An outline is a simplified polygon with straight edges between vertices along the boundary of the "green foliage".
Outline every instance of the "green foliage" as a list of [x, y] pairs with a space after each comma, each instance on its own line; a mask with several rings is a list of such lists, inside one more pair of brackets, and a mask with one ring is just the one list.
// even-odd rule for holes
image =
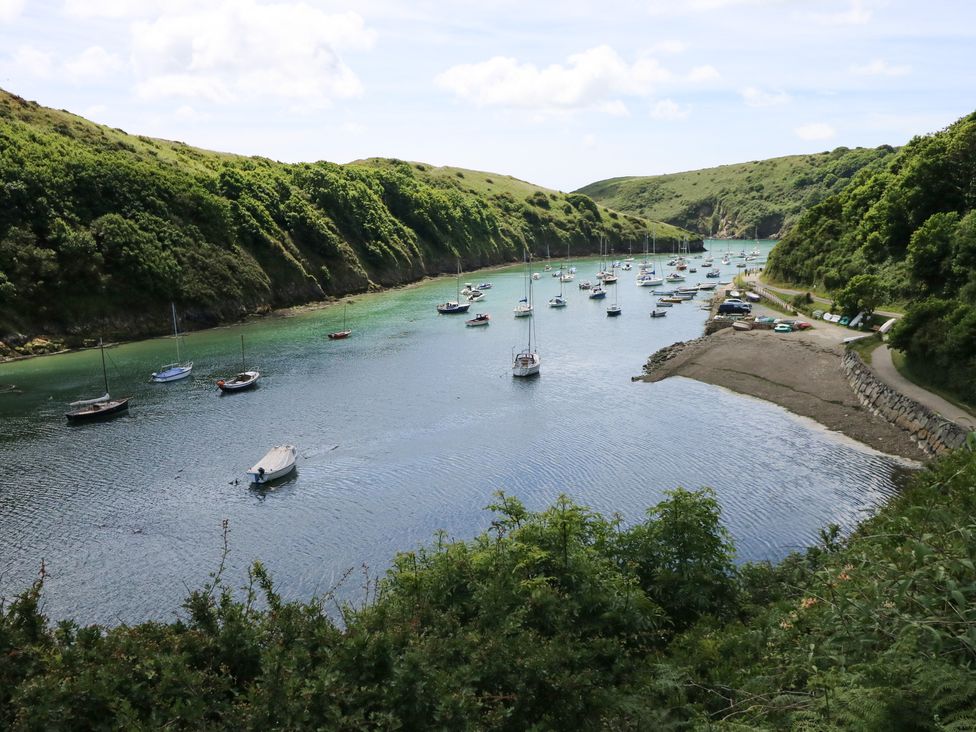
[[[332, 592], [309, 602], [284, 601], [263, 564], [254, 564], [240, 593], [231, 592], [218, 568], [207, 585], [187, 596], [179, 621], [108, 628], [49, 623], [41, 613], [42, 580], [0, 608], [0, 728], [16, 730], [77, 728], [298, 729], [603, 729], [962, 730], [976, 725], [976, 455], [976, 439], [912, 477], [902, 494], [845, 540], [835, 525], [823, 530], [821, 544], [780, 562], [732, 566], [732, 549], [712, 491], [673, 491], [637, 525], [625, 527], [561, 496], [550, 508], [534, 513], [513, 497], [497, 494], [490, 528], [471, 541], [450, 541], [442, 533], [428, 546], [397, 555], [383, 579], [364, 574], [362, 603], [338, 605]], [[335, 607], [342, 623], [331, 618], [325, 607]]]
[[478, 172], [411, 164], [394, 160], [371, 160], [343, 166], [323, 162], [291, 165], [197, 150], [181, 144], [136, 137], [87, 122], [67, 113], [46, 109], [0, 91], [0, 326], [29, 331], [38, 326], [76, 332], [110, 319], [133, 330], [155, 316], [151, 330], [165, 329], [169, 301], [175, 301], [205, 323], [219, 322], [265, 306], [277, 307], [416, 280], [426, 275], [455, 269], [458, 258], [467, 268], [520, 260], [526, 247], [533, 256], [564, 252], [568, 244], [578, 254], [595, 251], [602, 235], [619, 244], [639, 241], [652, 230], [675, 241], [688, 233], [634, 217], [610, 228], [605, 211], [584, 196], [557, 194], [511, 178], [497, 179]]
[[894, 345], [905, 352], [910, 367], [927, 375], [933, 384], [957, 393], [964, 402], [976, 399], [976, 191], [976, 113], [935, 134], [914, 139], [877, 170], [866, 169], [855, 175], [848, 187], [809, 210], [770, 255], [768, 272], [776, 278], [834, 291], [838, 304], [849, 314], [862, 309], [871, 310], [886, 301], [906, 302], [906, 317], [900, 321], [891, 338]]
[[668, 222], [706, 236], [752, 238], [757, 230], [760, 236], [777, 238], [790, 229], [806, 209], [847, 187], [861, 170], [879, 170], [895, 152], [889, 145], [873, 149], [842, 148], [814, 155], [800, 155], [660, 176], [614, 178], [585, 186], [579, 191], [614, 209]]

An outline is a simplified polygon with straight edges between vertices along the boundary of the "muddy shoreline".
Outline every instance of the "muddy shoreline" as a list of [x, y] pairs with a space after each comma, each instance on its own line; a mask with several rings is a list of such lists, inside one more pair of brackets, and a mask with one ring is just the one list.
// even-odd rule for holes
[[694, 340], [673, 344], [653, 354], [645, 365], [643, 375], [634, 379], [655, 382], [676, 375], [694, 379], [777, 404], [794, 413], [814, 420], [828, 429], [839, 432], [883, 453], [921, 462], [928, 458], [907, 433], [868, 411], [861, 406], [842, 368], [843, 347], [804, 337], [802, 333], [780, 334], [768, 330], [736, 331], [730, 328]]

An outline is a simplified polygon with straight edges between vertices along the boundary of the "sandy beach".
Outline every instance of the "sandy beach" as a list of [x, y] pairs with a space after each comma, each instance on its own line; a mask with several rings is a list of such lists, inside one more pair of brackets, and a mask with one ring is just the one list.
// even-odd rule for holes
[[774, 403], [887, 454], [923, 461], [926, 457], [905, 432], [869, 412], [861, 406], [842, 369], [843, 346], [836, 342], [819, 325], [814, 330], [782, 334], [767, 330], [738, 331], [728, 328], [693, 341], [671, 345], [651, 356], [644, 368], [643, 380], [653, 382], [677, 375], [695, 379]]

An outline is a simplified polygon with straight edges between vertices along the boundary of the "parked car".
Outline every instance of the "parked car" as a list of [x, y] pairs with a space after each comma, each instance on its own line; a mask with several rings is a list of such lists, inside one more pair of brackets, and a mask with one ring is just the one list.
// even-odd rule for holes
[[784, 333], [788, 333], [792, 332], [793, 328], [791, 325], [784, 323], [780, 323], [774, 326], [774, 332]]
[[746, 315], [751, 313], [751, 306], [745, 303], [739, 302], [725, 302], [718, 306], [718, 313], [724, 315]]
[[804, 330], [812, 327], [810, 323], [803, 321], [798, 321], [793, 325], [794, 329], [799, 330]]

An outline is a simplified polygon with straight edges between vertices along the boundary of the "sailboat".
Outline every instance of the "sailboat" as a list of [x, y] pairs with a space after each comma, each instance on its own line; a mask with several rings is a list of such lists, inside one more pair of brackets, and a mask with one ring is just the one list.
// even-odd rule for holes
[[460, 302], [460, 275], [461, 271], [460, 262], [458, 259], [457, 270], [457, 295], [455, 301], [449, 301], [437, 305], [436, 308], [439, 313], [444, 314], [466, 313], [470, 307], [471, 302], [463, 303]]
[[524, 288], [524, 296], [519, 302], [513, 310], [515, 317], [528, 317], [532, 315], [533, 307], [531, 297], [531, 284], [532, 280], [528, 277], [529, 272], [527, 256], [525, 254], [525, 267], [524, 282], [528, 283], [527, 288], [527, 292]]
[[242, 371], [231, 379], [227, 380], [223, 379], [218, 380], [216, 384], [222, 392], [237, 391], [243, 390], [254, 386], [260, 375], [259, 371], [250, 370], [246, 370], [246, 366], [244, 352], [244, 337], [242, 333], [241, 341]]
[[563, 294], [563, 284], [564, 280], [561, 276], [559, 279], [560, 283], [560, 287], [559, 294], [549, 299], [548, 303], [550, 307], [557, 308], [562, 308], [566, 306], [567, 302]]
[[74, 409], [64, 414], [69, 422], [76, 422], [91, 421], [117, 414], [128, 409], [128, 403], [132, 397], [127, 397], [120, 399], [112, 399], [109, 393], [103, 343], [100, 338], [99, 344], [105, 390], [105, 394], [94, 399], [75, 401], [68, 405]]
[[[541, 364], [541, 360], [537, 350], [533, 350], [532, 341], [532, 336], [534, 329], [534, 320], [528, 325], [528, 344], [526, 349], [515, 355], [512, 370], [513, 377], [525, 377], [539, 374]], [[531, 290], [532, 286], [530, 280], [529, 285], [529, 297], [531, 301]]]
[[347, 304], [344, 303], [343, 316], [343, 326], [341, 330], [328, 334], [328, 338], [331, 340], [335, 340], [347, 338], [351, 333], [352, 331], [346, 327], [346, 316]]
[[607, 307], [606, 311], [608, 317], [620, 316], [621, 312], [621, 308], [618, 303], [618, 289], [614, 287], [614, 299], [612, 304]]
[[151, 381], [159, 383], [169, 382], [183, 379], [189, 376], [193, 367], [193, 361], [181, 363], [180, 341], [175, 308], [175, 304], [171, 303], [172, 314], [174, 333], [176, 344], [177, 358], [176, 362], [164, 365], [159, 371], [151, 374]]
[[567, 242], [567, 254], [565, 271], [560, 267], [560, 274], [559, 278], [561, 283], [569, 282], [575, 280], [575, 267], [570, 266], [570, 244]]

